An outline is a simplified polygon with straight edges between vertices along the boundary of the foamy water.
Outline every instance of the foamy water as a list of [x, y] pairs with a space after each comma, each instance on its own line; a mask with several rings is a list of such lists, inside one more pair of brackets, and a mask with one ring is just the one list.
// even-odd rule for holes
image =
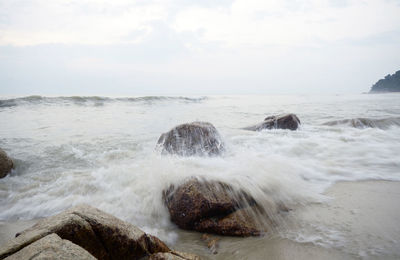
[[[12, 174], [0, 180], [0, 220], [31, 219], [52, 215], [79, 203], [88, 203], [136, 225], [171, 243], [177, 239], [178, 234], [161, 199], [162, 190], [173, 184], [177, 184], [192, 176], [198, 176], [225, 181], [252, 194], [256, 199], [281, 202], [294, 207], [327, 200], [322, 193], [332, 184], [341, 180], [367, 180], [371, 179], [400, 180], [400, 94], [383, 94], [378, 95], [292, 96], [138, 97], [134, 98], [86, 97], [47, 97], [1, 98], [0, 103], [0, 145], [15, 161], [16, 167]], [[212, 123], [219, 131], [225, 143], [226, 151], [220, 158], [162, 156], [155, 147], [159, 136], [176, 125], [193, 121], [206, 121]], [[297, 114], [302, 124], [298, 131], [282, 130], [268, 130], [260, 132], [245, 131], [240, 128], [261, 122], [266, 116], [290, 112]], [[318, 243], [329, 247], [344, 246], [334, 230], [327, 231], [321, 230], [298, 234], [299, 241], [313, 242], [313, 237], [318, 237]]]

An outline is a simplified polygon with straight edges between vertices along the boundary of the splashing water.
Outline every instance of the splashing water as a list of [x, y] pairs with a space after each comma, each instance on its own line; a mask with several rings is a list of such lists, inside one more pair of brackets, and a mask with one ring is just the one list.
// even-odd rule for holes
[[[349, 181], [375, 179], [400, 180], [400, 129], [399, 125], [400, 95], [378, 95], [328, 96], [236, 96], [214, 97], [147, 97], [125, 98], [95, 97], [50, 97], [34, 96], [0, 100], [0, 146], [15, 160], [16, 168], [10, 175], [0, 181], [0, 220], [31, 219], [52, 215], [78, 203], [87, 203], [141, 227], [165, 240], [173, 243], [177, 239], [176, 227], [170, 222], [168, 212], [162, 201], [162, 191], [172, 184], [178, 185], [191, 176], [196, 176], [211, 180], [223, 181], [250, 194], [258, 201], [269, 203], [283, 203], [292, 207], [327, 201], [323, 192], [335, 182], [343, 180]], [[204, 120], [211, 123], [219, 130], [226, 148], [222, 156], [210, 157], [162, 155], [155, 147], [160, 135], [178, 124]], [[247, 131], [240, 128], [261, 122], [267, 116], [290, 112], [297, 114], [302, 123], [299, 130], [269, 130], [258, 132]], [[326, 245], [340, 244], [341, 235], [315, 230], [303, 238], [304, 234], [296, 234], [304, 241], [312, 241], [312, 237], [317, 237], [316, 243]]]

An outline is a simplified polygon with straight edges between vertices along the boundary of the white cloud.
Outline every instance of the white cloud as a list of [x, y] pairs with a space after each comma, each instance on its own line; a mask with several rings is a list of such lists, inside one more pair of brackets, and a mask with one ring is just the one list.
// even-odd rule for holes
[[[82, 44], [109, 44], [125, 42], [136, 42], [152, 31], [151, 22], [161, 20], [166, 17], [167, 11], [163, 6], [156, 3], [141, 4], [123, 0], [114, 1], [94, 0], [77, 1], [63, 0], [46, 1], [44, 0], [35, 0], [30, 2], [19, 2], [16, 4], [11, 1], [6, 2], [1, 5], [1, 15], [7, 15], [7, 22], [0, 27], [0, 43], [3, 45], [9, 44], [14, 45], [31, 45], [49, 43]], [[138, 31], [143, 32], [134, 39], [127, 40], [125, 37], [134, 31]]]
[[[47, 43], [86, 44], [95, 44], [136, 43], [141, 41], [153, 31], [153, 23], [162, 23], [178, 32], [191, 32], [200, 33], [200, 43], [219, 42], [224, 46], [235, 47], [243, 45], [252, 46], [274, 45], [295, 46], [314, 46], [323, 41], [333, 41], [345, 39], [356, 39], [381, 33], [400, 29], [400, 5], [395, 1], [375, 0], [361, 1], [357, 0], [349, 1], [344, 5], [333, 4], [332, 0], [307, 0], [301, 1], [279, 0], [237, 0], [232, 3], [226, 2], [222, 5], [208, 2], [205, 6], [195, 5], [196, 1], [167, 0], [163, 1], [97, 0], [60, 0], [0, 1], [0, 45], [31, 45]], [[133, 33], [135, 37], [127, 37]]]
[[400, 6], [393, 1], [381, 1], [377, 0], [349, 2], [347, 6], [341, 7], [332, 6], [331, 1], [316, 0], [304, 1], [300, 5], [293, 2], [278, 0], [265, 1], [261, 0], [236, 0], [229, 9], [188, 8], [177, 15], [173, 26], [178, 32], [189, 31], [203, 31], [202, 41], [220, 41], [227, 46], [234, 47], [245, 45], [255, 46], [260, 45], [287, 45], [291, 46], [306, 45], [315, 45], [322, 41], [334, 41], [346, 39], [356, 39], [381, 33], [400, 29]]
[[78, 93], [83, 85], [95, 95], [102, 88], [110, 93], [117, 91], [133, 94], [147, 92], [151, 93], [188, 94], [200, 93], [205, 94], [314, 92], [346, 92], [349, 88], [354, 92], [366, 91], [375, 80], [398, 69], [400, 58], [398, 47], [400, 36], [400, 3], [395, 0], [219, 0], [159, 0], [0, 0], [0, 81], [5, 93], [33, 93], [48, 91], [55, 94], [68, 92], [73, 85]]

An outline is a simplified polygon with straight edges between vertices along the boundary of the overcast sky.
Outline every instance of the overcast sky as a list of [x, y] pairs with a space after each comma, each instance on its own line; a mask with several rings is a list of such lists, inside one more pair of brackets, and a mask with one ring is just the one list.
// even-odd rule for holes
[[331, 93], [358, 93], [368, 91], [373, 83], [387, 74], [400, 70], [400, 0], [262, 0], [159, 0], [0, 0], [0, 95], [164, 95], [264, 94]]

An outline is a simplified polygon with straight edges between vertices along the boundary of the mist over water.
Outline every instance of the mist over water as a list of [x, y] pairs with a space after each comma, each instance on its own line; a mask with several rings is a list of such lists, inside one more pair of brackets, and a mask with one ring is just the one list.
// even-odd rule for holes
[[[328, 200], [322, 193], [334, 183], [341, 180], [400, 180], [400, 94], [384, 94], [379, 95], [295, 96], [219, 96], [197, 97], [142, 97], [122, 98], [100, 97], [45, 97], [37, 96], [0, 99], [0, 146], [15, 160], [16, 168], [10, 175], [0, 181], [0, 220], [33, 219], [55, 214], [76, 204], [87, 203], [132, 223], [173, 244], [177, 237], [176, 228], [170, 221], [168, 212], [162, 201], [162, 190], [173, 184], [179, 184], [192, 175], [226, 182], [249, 193], [259, 201], [283, 202], [292, 208]], [[155, 148], [159, 136], [178, 124], [202, 120], [212, 123], [219, 131], [224, 141], [226, 150], [222, 157], [182, 157], [163, 155]], [[282, 130], [269, 130], [258, 132], [247, 131], [240, 128], [261, 122], [266, 116], [292, 112], [297, 114], [302, 124], [298, 131]], [[340, 237], [320, 229], [325, 235], [317, 242], [327, 246], [341, 246]], [[312, 236], [321, 235], [312, 233], [302, 241], [312, 241]]]

